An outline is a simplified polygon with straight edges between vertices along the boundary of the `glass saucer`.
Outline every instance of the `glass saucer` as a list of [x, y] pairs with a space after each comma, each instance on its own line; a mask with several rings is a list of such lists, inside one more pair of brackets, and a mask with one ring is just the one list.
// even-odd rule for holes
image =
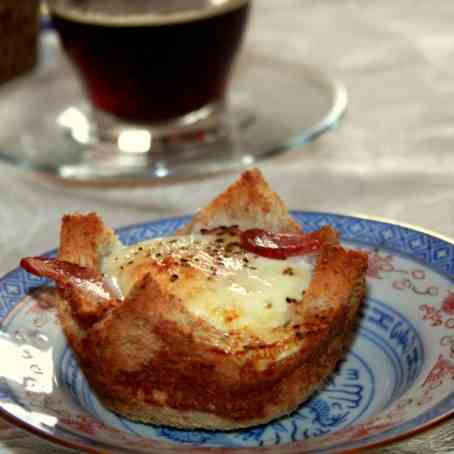
[[165, 141], [148, 135], [140, 130], [131, 130], [128, 138], [116, 147], [107, 146], [89, 127], [90, 110], [82, 101], [84, 97], [81, 87], [70, 65], [61, 52], [58, 40], [53, 31], [42, 32], [41, 60], [37, 68], [29, 75], [3, 86], [0, 90], [0, 160], [65, 180], [87, 183], [155, 182], [164, 179], [190, 177], [246, 167], [295, 147], [300, 147], [336, 125], [345, 111], [348, 100], [345, 87], [310, 65], [292, 65], [250, 52], [239, 59], [232, 82], [227, 110], [223, 115], [215, 134], [204, 134], [202, 139], [188, 135], [190, 140]]

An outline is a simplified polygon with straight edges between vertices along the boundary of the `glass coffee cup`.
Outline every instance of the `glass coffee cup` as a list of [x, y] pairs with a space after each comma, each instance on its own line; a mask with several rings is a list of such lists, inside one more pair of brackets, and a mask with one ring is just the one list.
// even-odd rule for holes
[[164, 142], [185, 144], [203, 141], [207, 130], [213, 132], [213, 126], [224, 110], [226, 92], [232, 65], [242, 42], [250, 10], [250, 0], [127, 0], [106, 1], [102, 0], [48, 0], [49, 7], [55, 27], [60, 37], [62, 45], [79, 75], [90, 103], [90, 110], [86, 112], [87, 122], [79, 122], [86, 131], [73, 131], [72, 137], [87, 142], [103, 142], [111, 147], [111, 151], [128, 152], [148, 152], [153, 150], [153, 141], [159, 140], [160, 152]]
[[199, 176], [226, 170], [238, 170], [296, 147], [301, 147], [337, 124], [347, 106], [347, 95], [342, 83], [309, 63], [289, 46], [283, 53], [269, 45], [274, 33], [278, 33], [280, 45], [285, 47], [285, 25], [274, 21], [272, 13], [282, 6], [245, 0], [46, 0], [55, 27], [43, 27], [41, 35], [41, 55], [39, 67], [31, 76], [2, 92], [0, 110], [3, 121], [0, 130], [0, 159], [54, 177], [86, 183], [153, 183], [166, 178]]
[[156, 129], [167, 123], [187, 125], [222, 108], [231, 67], [243, 37], [250, 9], [250, 2], [246, 0], [185, 0], [181, 1], [153, 0], [104, 1], [100, 0], [51, 0], [49, 4], [55, 26], [60, 36], [64, 49], [74, 64], [83, 82], [87, 94], [98, 116], [109, 115], [112, 122], [147, 125]]

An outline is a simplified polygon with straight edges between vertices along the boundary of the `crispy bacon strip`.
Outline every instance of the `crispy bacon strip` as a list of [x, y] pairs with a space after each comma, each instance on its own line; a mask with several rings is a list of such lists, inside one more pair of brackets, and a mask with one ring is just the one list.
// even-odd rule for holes
[[108, 309], [118, 304], [118, 300], [113, 298], [105, 284], [101, 273], [94, 269], [80, 266], [69, 262], [41, 257], [29, 257], [21, 260], [20, 266], [29, 272], [38, 276], [50, 278], [55, 281], [64, 298], [70, 305], [75, 318], [85, 327], [90, 326], [102, 317]]
[[287, 233], [278, 233], [270, 232], [260, 229], [251, 229], [240, 232], [240, 240], [243, 248], [258, 255], [270, 258], [283, 260], [289, 257], [314, 253], [319, 252], [323, 244], [336, 244], [338, 241], [338, 235], [336, 231], [329, 227], [325, 226], [319, 231], [311, 233], [303, 233], [299, 234]]

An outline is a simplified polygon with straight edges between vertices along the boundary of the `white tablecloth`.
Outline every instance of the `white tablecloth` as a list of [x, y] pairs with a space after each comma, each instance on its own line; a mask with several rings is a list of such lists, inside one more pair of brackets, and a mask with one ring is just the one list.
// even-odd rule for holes
[[[257, 0], [246, 48], [294, 66], [309, 62], [340, 78], [348, 87], [350, 98], [349, 112], [338, 129], [324, 135], [317, 141], [260, 165], [267, 178], [291, 208], [371, 215], [416, 225], [454, 238], [454, 2], [418, 2], [410, 0], [383, 0], [379, 2], [351, 0]], [[0, 248], [2, 255], [1, 274], [17, 266], [19, 257], [41, 253], [56, 246], [60, 218], [66, 211], [98, 211], [113, 227], [196, 211], [235, 178], [232, 174], [149, 188], [98, 189], [66, 187], [37, 178], [2, 164], [0, 184]], [[0, 421], [0, 453], [50, 453], [62, 451]], [[423, 435], [399, 445], [400, 452], [454, 453], [454, 425], [446, 424], [434, 434]], [[398, 452], [394, 446], [379, 452]], [[288, 111], [289, 118], [299, 113]]]

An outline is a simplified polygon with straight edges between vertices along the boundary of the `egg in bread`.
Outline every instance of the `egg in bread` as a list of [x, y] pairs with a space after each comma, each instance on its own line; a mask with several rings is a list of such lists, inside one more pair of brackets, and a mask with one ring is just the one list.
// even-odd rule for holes
[[[231, 429], [264, 423], [293, 411], [317, 389], [332, 372], [348, 346], [360, 303], [364, 295], [367, 257], [364, 253], [345, 250], [339, 243], [337, 232], [328, 226], [313, 234], [305, 234], [257, 169], [244, 174], [172, 237], [154, 239], [125, 247], [96, 214], [71, 214], [63, 217], [58, 259], [27, 258], [21, 264], [31, 272], [55, 279], [60, 294], [59, 315], [66, 336], [89, 383], [102, 402], [113, 411], [134, 420], [183, 428]], [[276, 258], [276, 250], [266, 254], [246, 245], [244, 232], [272, 232], [260, 238], [266, 249], [273, 245], [273, 238], [300, 239], [310, 238], [317, 247], [307, 253], [290, 253], [285, 257]]]

